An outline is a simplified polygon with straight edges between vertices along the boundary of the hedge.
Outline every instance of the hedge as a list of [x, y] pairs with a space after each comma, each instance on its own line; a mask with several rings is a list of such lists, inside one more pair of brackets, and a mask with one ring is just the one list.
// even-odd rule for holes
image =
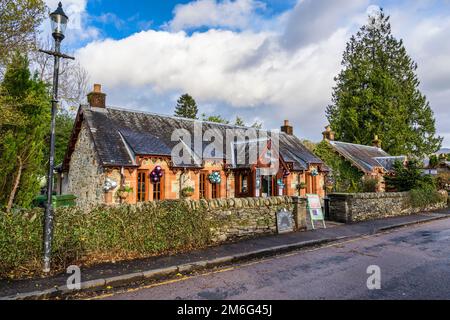
[[[193, 209], [185, 201], [164, 201], [156, 203], [146, 203], [138, 205], [126, 205], [114, 207], [98, 207], [87, 213], [78, 208], [60, 208], [55, 211], [55, 231], [53, 245], [53, 267], [55, 271], [62, 271], [71, 264], [81, 265], [93, 264], [99, 262], [116, 261], [135, 258], [141, 258], [168, 253], [172, 253], [204, 247], [210, 244], [212, 222], [207, 218], [206, 210], [199, 208]], [[42, 265], [43, 210], [35, 209], [29, 211], [11, 214], [0, 213], [0, 278], [9, 278], [39, 275]]]
[[447, 197], [442, 193], [431, 187], [425, 187], [427, 188], [414, 189], [410, 191], [410, 198], [411, 204], [413, 208], [418, 208], [423, 209], [435, 205], [435, 204], [445, 202]]

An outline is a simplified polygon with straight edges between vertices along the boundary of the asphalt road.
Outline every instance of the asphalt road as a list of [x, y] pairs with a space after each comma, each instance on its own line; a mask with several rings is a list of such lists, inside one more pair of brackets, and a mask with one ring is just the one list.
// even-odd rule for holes
[[[434, 222], [396, 230], [391, 232], [291, 254], [232, 267], [214, 272], [191, 276], [182, 277], [178, 279], [102, 297], [104, 299], [158, 300], [193, 299], [242, 299], [246, 300], [261, 299], [417, 299], [450, 299], [450, 219]], [[369, 266], [379, 266], [381, 273], [381, 290], [371, 290], [367, 289], [367, 281], [370, 275], [366, 272]]]

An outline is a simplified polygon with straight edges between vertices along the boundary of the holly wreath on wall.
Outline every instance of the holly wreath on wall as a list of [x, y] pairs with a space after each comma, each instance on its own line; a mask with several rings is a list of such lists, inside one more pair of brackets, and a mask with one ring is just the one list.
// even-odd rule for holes
[[212, 173], [209, 176], [209, 180], [211, 184], [221, 184], [222, 180], [220, 173], [220, 172], [217, 171]]

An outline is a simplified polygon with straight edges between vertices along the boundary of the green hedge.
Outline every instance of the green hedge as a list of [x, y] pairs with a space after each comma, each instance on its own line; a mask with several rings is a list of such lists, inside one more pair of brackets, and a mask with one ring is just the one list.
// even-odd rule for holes
[[410, 198], [411, 204], [413, 208], [419, 208], [423, 209], [436, 204], [444, 202], [446, 197], [435, 189], [431, 187], [427, 187], [425, 188], [415, 189], [410, 191]]
[[[115, 261], [132, 258], [138, 258], [167, 253], [171, 253], [203, 247], [210, 243], [212, 222], [207, 218], [205, 209], [191, 209], [185, 201], [165, 201], [157, 203], [146, 203], [138, 206], [126, 205], [118, 207], [98, 207], [87, 214], [78, 208], [61, 208], [56, 210], [55, 217], [55, 231], [53, 247], [53, 267], [58, 271], [64, 270], [68, 265], [75, 264], [81, 265], [109, 261]], [[40, 273], [42, 256], [43, 212], [40, 208], [30, 211], [12, 214], [0, 213], [0, 278], [34, 275]]]

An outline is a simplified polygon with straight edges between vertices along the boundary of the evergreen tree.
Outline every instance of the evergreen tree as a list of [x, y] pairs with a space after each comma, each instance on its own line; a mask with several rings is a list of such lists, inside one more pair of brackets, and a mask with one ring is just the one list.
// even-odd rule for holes
[[73, 129], [74, 121], [74, 117], [66, 110], [61, 110], [56, 117], [55, 143], [55, 164], [58, 165], [62, 163], [66, 154], [69, 142]]
[[237, 116], [235, 121], [235, 125], [238, 126], [246, 126], [244, 120], [238, 116]]
[[7, 112], [10, 116], [1, 118], [0, 127], [0, 175], [0, 207], [9, 210], [14, 206], [25, 207], [29, 206], [34, 198], [39, 192], [41, 179], [45, 176], [46, 170], [44, 155], [47, 148], [46, 138], [49, 132], [50, 112], [50, 98], [45, 84], [30, 75], [28, 59], [20, 54], [16, 54], [7, 68], [4, 79], [0, 86], [0, 113]]
[[177, 102], [177, 105], [175, 111], [175, 116], [180, 117], [192, 119], [197, 119], [198, 109], [196, 102], [190, 95], [186, 94], [185, 94], [181, 96]]
[[202, 114], [202, 121], [218, 123], [223, 124], [229, 124], [230, 122], [221, 116], [220, 115], [208, 116], [206, 114]]
[[343, 69], [337, 77], [331, 105], [327, 109], [327, 116], [338, 140], [346, 142], [370, 145], [375, 135], [378, 135], [383, 142], [383, 148], [392, 155], [411, 155], [421, 156], [436, 152], [441, 146], [442, 138], [436, 136], [436, 129], [434, 115], [426, 98], [418, 89], [420, 83], [416, 74], [417, 65], [408, 55], [402, 41], [397, 40], [391, 33], [390, 18], [381, 11], [369, 18], [369, 23], [361, 28], [357, 34], [351, 37], [343, 56]]

